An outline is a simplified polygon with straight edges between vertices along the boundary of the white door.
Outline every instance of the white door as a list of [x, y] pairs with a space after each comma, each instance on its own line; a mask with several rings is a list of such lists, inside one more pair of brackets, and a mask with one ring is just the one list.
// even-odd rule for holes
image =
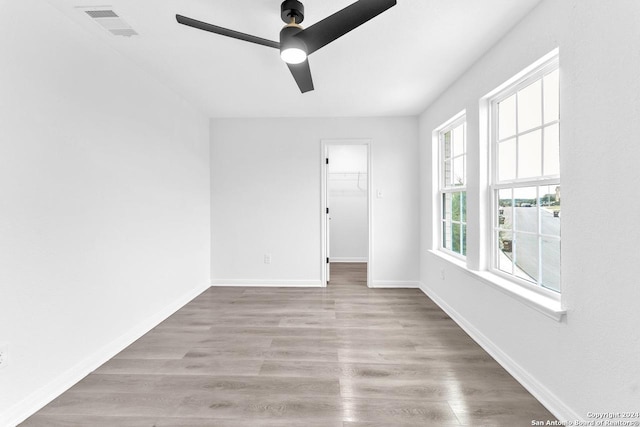
[[330, 280], [330, 269], [331, 271], [330, 262], [330, 221], [331, 219], [328, 213], [326, 216], [326, 242], [327, 252], [326, 273], [326, 279], [328, 283]]
[[367, 285], [371, 268], [370, 222], [369, 147], [369, 140], [323, 140], [322, 179], [322, 225], [324, 234], [321, 241], [324, 250], [323, 269], [325, 285], [331, 280], [331, 262], [367, 262]]
[[[325, 240], [326, 248], [326, 282], [328, 283], [330, 280], [330, 233], [331, 229], [330, 224], [331, 217], [330, 216], [330, 210], [329, 206], [330, 202], [329, 193], [329, 185], [325, 184], [325, 197], [326, 203], [325, 220], [326, 242]], [[326, 155], [327, 163], [326, 161], [325, 165], [327, 172], [328, 177], [328, 149]]]

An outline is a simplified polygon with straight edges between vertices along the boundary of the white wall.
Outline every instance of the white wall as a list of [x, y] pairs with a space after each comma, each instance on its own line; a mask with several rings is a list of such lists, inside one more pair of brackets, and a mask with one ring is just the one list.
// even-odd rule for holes
[[0, 371], [0, 425], [11, 425], [46, 403], [208, 285], [210, 252], [208, 120], [104, 45], [86, 34], [44, 2], [34, 0], [0, 1], [0, 219], [0, 342], [9, 343], [9, 364]]
[[[320, 226], [323, 215], [320, 210], [321, 139], [372, 139], [372, 185], [384, 191], [384, 198], [373, 200], [373, 215], [374, 267], [372, 274], [374, 285], [394, 283], [415, 285], [419, 274], [418, 259], [419, 238], [415, 230], [419, 228], [418, 199], [417, 118], [404, 118], [286, 119], [216, 119], [211, 121], [212, 214], [212, 276], [214, 284], [320, 285], [321, 261]], [[272, 264], [264, 264], [264, 254], [272, 254]]]
[[366, 262], [368, 257], [368, 213], [367, 164], [368, 160], [367, 151], [367, 145], [354, 144], [352, 145], [327, 145], [328, 155], [330, 159], [327, 178], [328, 196], [328, 205], [330, 209], [330, 256], [331, 262]]
[[[633, 219], [640, 210], [640, 199], [635, 196], [640, 180], [636, 165], [640, 160], [640, 80], [637, 75], [640, 64], [640, 3], [633, 0], [606, 2], [598, 0], [545, 0], [439, 98], [420, 118], [422, 203], [422, 224], [421, 279], [426, 289], [478, 338], [557, 415], [564, 418], [587, 417], [587, 411], [636, 411], [640, 400], [640, 338], [638, 333], [640, 292], [636, 266], [640, 264], [640, 229]], [[478, 158], [486, 160], [486, 147], [481, 147], [478, 137], [480, 122], [478, 99], [557, 46], [560, 50], [561, 96], [561, 157], [563, 200], [562, 237], [562, 303], [567, 310], [566, 320], [558, 323], [457, 268], [454, 264], [427, 252], [433, 245], [433, 200], [429, 195], [434, 187], [432, 130], [462, 109], [467, 110], [470, 184], [468, 194], [469, 266], [481, 269], [486, 263], [481, 230], [484, 223], [480, 203], [485, 197], [486, 169], [477, 168]], [[446, 281], [440, 278], [440, 269], [445, 269]]]

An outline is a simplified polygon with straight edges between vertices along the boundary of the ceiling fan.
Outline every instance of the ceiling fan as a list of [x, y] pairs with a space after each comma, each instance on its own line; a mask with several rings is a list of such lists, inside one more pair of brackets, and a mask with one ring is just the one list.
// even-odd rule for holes
[[299, 0], [284, 0], [281, 5], [281, 18], [286, 24], [280, 32], [280, 41], [278, 42], [217, 26], [180, 15], [176, 15], [177, 21], [181, 24], [202, 30], [274, 48], [279, 49], [281, 57], [286, 63], [302, 93], [314, 90], [313, 82], [307, 56], [375, 17], [390, 8], [397, 4], [396, 0], [360, 0], [305, 29], [300, 26], [304, 18], [304, 6]]

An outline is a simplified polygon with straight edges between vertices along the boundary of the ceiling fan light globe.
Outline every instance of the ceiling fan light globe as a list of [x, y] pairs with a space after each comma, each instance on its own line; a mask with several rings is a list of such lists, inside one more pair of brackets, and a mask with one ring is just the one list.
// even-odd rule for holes
[[294, 47], [290, 47], [281, 50], [281, 57], [283, 61], [289, 64], [299, 64], [305, 61], [307, 57], [306, 52], [302, 49]]

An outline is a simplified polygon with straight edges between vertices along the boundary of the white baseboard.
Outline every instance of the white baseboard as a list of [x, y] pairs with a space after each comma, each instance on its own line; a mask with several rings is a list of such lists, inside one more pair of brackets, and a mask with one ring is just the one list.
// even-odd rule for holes
[[378, 280], [374, 280], [371, 284], [371, 288], [420, 288], [420, 283], [416, 281], [400, 281]]
[[488, 353], [524, 387], [544, 406], [556, 417], [561, 421], [578, 420], [582, 419], [579, 414], [565, 404], [552, 392], [547, 388], [489, 339], [463, 316], [444, 301], [431, 289], [423, 283], [419, 283], [419, 288], [444, 311], [475, 341]]
[[270, 280], [248, 279], [216, 279], [212, 281], [212, 286], [217, 287], [227, 286], [240, 287], [322, 287], [322, 283], [320, 279], [308, 280]]
[[366, 263], [367, 261], [367, 257], [330, 257], [330, 262], [333, 263]]
[[0, 426], [15, 426], [25, 420], [100, 366], [120, 352], [211, 286], [205, 284], [193, 289], [182, 297], [166, 306], [156, 314], [136, 325], [118, 338], [104, 346], [89, 357], [77, 364], [53, 380], [10, 408], [4, 414], [0, 413]]

